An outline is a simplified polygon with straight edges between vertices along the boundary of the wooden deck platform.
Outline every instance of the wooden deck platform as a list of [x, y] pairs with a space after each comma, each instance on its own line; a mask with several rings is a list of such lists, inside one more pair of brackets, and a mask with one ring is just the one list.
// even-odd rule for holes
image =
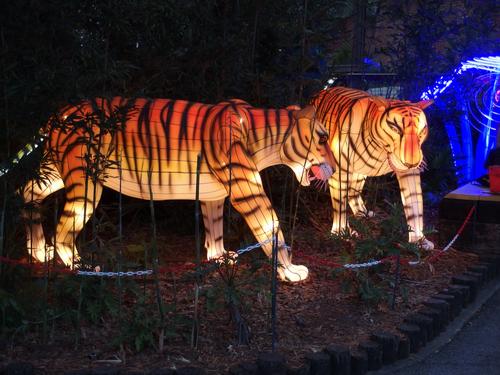
[[455, 243], [454, 247], [460, 250], [469, 251], [479, 253], [496, 253], [500, 254], [500, 194], [494, 194], [490, 192], [488, 188], [472, 183], [469, 183], [447, 194], [441, 202], [439, 210], [439, 223], [438, 227], [439, 235], [439, 245], [444, 246], [456, 233], [464, 221], [471, 207], [476, 206], [476, 210], [465, 228], [464, 232]]

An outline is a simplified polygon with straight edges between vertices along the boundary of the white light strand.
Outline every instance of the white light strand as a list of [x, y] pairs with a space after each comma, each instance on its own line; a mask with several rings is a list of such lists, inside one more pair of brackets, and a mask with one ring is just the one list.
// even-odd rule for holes
[[496, 74], [500, 74], [500, 56], [490, 56], [486, 57], [478, 57], [461, 63], [460, 67], [456, 68], [451, 75], [446, 76], [444, 75], [437, 79], [432, 87], [427, 88], [421, 95], [422, 100], [434, 99], [448, 88], [457, 76], [470, 69], [475, 69], [487, 71]]
[[449, 250], [449, 249], [454, 243], [458, 238], [460, 234], [457, 233], [449, 243], [442, 251], [441, 249], [441, 252], [445, 252]]
[[[42, 144], [45, 139], [46, 135], [44, 134], [40, 134], [39, 137], [34, 140], [34, 142], [26, 144], [21, 150], [17, 152], [15, 156], [10, 162], [11, 165], [15, 165], [19, 163], [23, 158], [29, 155]], [[11, 168], [9, 166], [0, 167], [0, 177], [1, 177], [10, 171]]]

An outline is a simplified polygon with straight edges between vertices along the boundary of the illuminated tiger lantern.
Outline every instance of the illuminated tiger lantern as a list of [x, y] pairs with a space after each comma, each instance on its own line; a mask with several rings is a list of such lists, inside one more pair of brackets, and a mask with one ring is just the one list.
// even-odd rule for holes
[[[103, 187], [107, 187], [129, 196], [149, 200], [196, 199], [196, 182], [199, 176], [199, 194], [206, 233], [207, 259], [218, 258], [225, 253], [223, 242], [223, 206], [225, 198], [229, 196], [231, 204], [242, 216], [267, 255], [271, 256], [273, 233], [277, 235], [279, 245], [278, 256], [280, 278], [290, 281], [304, 280], [309, 273], [306, 267], [292, 264], [277, 217], [264, 190], [259, 171], [272, 165], [285, 164], [291, 168], [302, 185], [306, 186], [316, 179], [327, 181], [333, 172], [334, 160], [328, 144], [328, 134], [322, 124], [314, 120], [315, 112], [311, 106], [299, 111], [283, 109], [257, 109], [242, 101], [234, 100], [213, 105], [166, 99], [126, 99], [118, 98], [87, 100], [63, 109], [42, 131], [45, 136], [46, 165], [40, 169], [41, 181], [28, 183], [23, 191], [25, 201], [39, 204], [50, 194], [65, 187], [66, 202], [55, 233], [55, 250], [66, 265], [70, 266], [79, 258], [74, 242], [100, 200]], [[35, 258], [41, 261], [53, 257], [54, 247], [46, 244], [39, 215], [35, 210], [33, 220], [27, 226], [27, 243]], [[103, 121], [112, 117], [121, 116], [121, 121]], [[199, 172], [197, 176], [197, 155], [201, 155]]]
[[421, 147], [427, 136], [428, 132], [426, 117], [423, 110], [431, 104], [430, 100], [414, 103], [377, 97], [363, 91], [341, 87], [335, 87], [320, 91], [310, 103], [316, 108], [316, 116], [326, 126], [330, 136], [329, 142], [338, 168], [329, 181], [333, 212], [332, 232], [338, 232], [348, 227], [348, 222], [346, 212], [348, 203], [354, 215], [373, 215], [365, 206], [361, 194], [367, 176], [380, 176], [391, 172], [396, 174], [399, 184], [406, 219], [410, 229], [409, 242], [420, 242], [423, 248], [432, 249], [434, 244], [425, 238], [423, 232], [423, 206], [420, 175], [419, 168], [424, 160]]

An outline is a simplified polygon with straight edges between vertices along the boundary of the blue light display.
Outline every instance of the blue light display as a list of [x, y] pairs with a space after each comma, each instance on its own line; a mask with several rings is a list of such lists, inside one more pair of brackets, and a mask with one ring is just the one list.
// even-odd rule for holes
[[[500, 122], [500, 56], [488, 56], [475, 58], [464, 62], [450, 74], [441, 76], [434, 84], [422, 92], [421, 99], [434, 99], [439, 107], [448, 113], [455, 112], [455, 116], [449, 116], [444, 122], [450, 143], [459, 183], [463, 183], [475, 179], [485, 173], [484, 164], [488, 151], [495, 146], [497, 129]], [[449, 96], [453, 96], [453, 100], [449, 100]]]

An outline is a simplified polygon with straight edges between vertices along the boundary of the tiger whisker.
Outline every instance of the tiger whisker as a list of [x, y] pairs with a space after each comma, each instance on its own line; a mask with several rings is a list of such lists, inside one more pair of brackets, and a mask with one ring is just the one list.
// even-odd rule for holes
[[425, 156], [422, 160], [422, 161], [418, 168], [420, 172], [423, 172], [428, 169], [428, 164], [426, 159]]
[[329, 180], [316, 179], [315, 180], [313, 183], [313, 185], [317, 190], [322, 191], [327, 191], [328, 181]]

